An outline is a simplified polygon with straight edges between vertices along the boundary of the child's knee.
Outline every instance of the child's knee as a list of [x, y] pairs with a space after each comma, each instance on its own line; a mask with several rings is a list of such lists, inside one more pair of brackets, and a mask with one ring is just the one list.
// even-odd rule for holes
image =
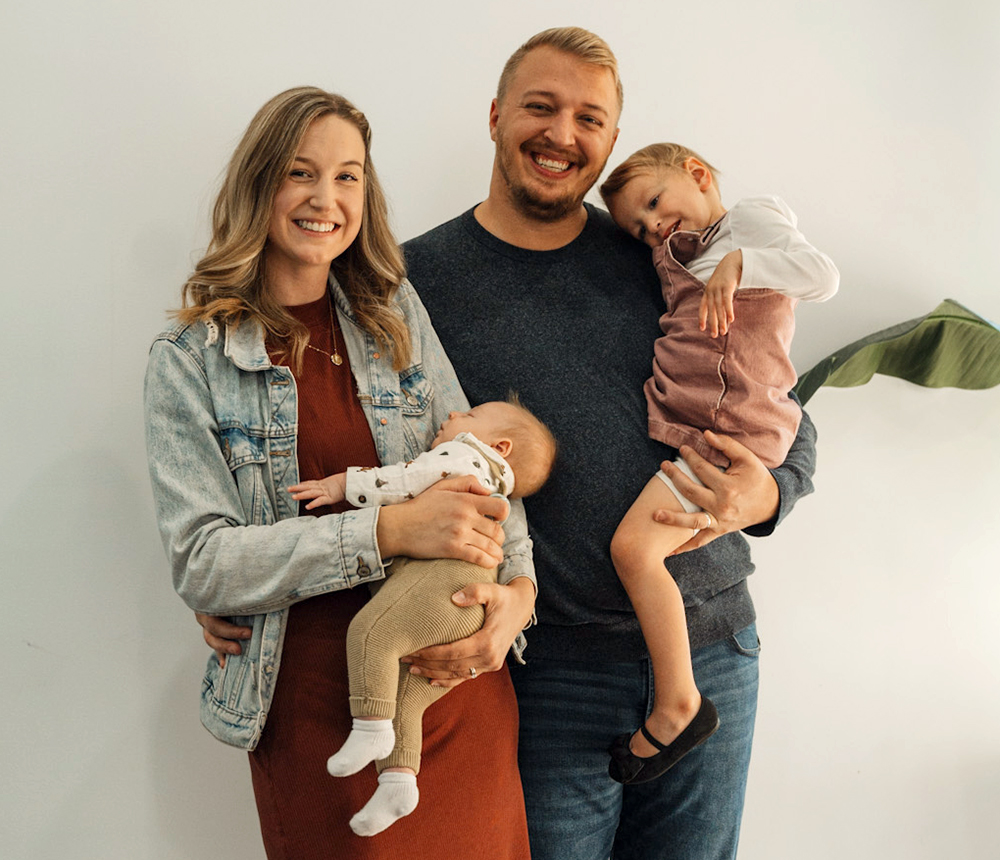
[[643, 574], [654, 560], [650, 557], [648, 535], [644, 535], [624, 521], [619, 526], [612, 539], [610, 548], [612, 560], [619, 577], [626, 584], [632, 579]]

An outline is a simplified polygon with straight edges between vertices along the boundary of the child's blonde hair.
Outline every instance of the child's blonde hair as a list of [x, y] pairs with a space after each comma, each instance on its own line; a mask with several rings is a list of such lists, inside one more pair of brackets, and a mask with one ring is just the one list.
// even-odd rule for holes
[[505, 458], [514, 473], [514, 490], [510, 498], [520, 498], [534, 494], [543, 486], [551, 474], [557, 454], [557, 442], [548, 427], [523, 405], [515, 392], [509, 392], [506, 402], [512, 408], [510, 422], [500, 430], [501, 435], [509, 435], [513, 443], [510, 455]]
[[689, 158], [695, 158], [709, 170], [717, 187], [718, 175], [719, 171], [697, 153], [689, 148], [675, 143], [655, 143], [639, 149], [613, 170], [598, 189], [606, 205], [623, 189], [628, 182], [640, 175], [649, 174], [665, 169], [683, 169], [684, 162]]

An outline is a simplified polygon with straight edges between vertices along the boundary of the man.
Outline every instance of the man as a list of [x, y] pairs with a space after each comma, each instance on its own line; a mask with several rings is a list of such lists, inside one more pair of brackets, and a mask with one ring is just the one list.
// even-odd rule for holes
[[[758, 643], [746, 578], [754, 569], [741, 530], [767, 535], [801, 495], [811, 491], [815, 433], [807, 416], [785, 464], [770, 474], [752, 453], [726, 439], [718, 444], [733, 462], [723, 475], [691, 452], [687, 457], [707, 487], [695, 488], [670, 464], [663, 469], [705, 512], [690, 514], [660, 512], [659, 519], [703, 531], [669, 565], [684, 595], [698, 688], [720, 709], [720, 731], [657, 781], [624, 787], [608, 778], [608, 747], [615, 736], [642, 724], [652, 703], [651, 673], [638, 623], [612, 566], [608, 548], [616, 526], [663, 456], [663, 447], [648, 440], [643, 392], [663, 304], [648, 249], [616, 229], [607, 214], [582, 202], [604, 168], [617, 136], [622, 94], [614, 56], [602, 39], [576, 27], [538, 33], [513, 55], [504, 68], [488, 124], [496, 150], [488, 198], [482, 204], [405, 245], [408, 269], [472, 403], [501, 399], [513, 388], [559, 439], [561, 455], [550, 483], [526, 503], [538, 574], [537, 625], [530, 631], [526, 665], [511, 668], [521, 713], [520, 758], [533, 860], [637, 860], [643, 858], [726, 858], [735, 856], [756, 708]], [[504, 649], [528, 612], [516, 602], [498, 608], [477, 637], [421, 653], [415, 664], [433, 678], [469, 677], [469, 665], [485, 665], [483, 641], [493, 635], [495, 653]]]

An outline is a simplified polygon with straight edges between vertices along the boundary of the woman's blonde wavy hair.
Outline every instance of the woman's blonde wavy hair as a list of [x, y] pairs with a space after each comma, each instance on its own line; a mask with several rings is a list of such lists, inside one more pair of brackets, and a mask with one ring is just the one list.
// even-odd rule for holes
[[366, 117], [344, 97], [313, 87], [296, 87], [276, 95], [259, 110], [247, 128], [230, 161], [213, 210], [211, 244], [182, 289], [183, 307], [173, 314], [183, 323], [216, 320], [224, 324], [237, 324], [247, 318], [256, 320], [271, 339], [281, 342], [293, 365], [299, 369], [309, 336], [307, 328], [292, 317], [270, 294], [265, 279], [264, 254], [275, 194], [291, 168], [296, 153], [309, 126], [321, 116], [336, 115], [357, 127], [365, 144], [364, 207], [359, 234], [355, 240], [330, 266], [350, 303], [358, 323], [393, 353], [395, 369], [401, 370], [409, 363], [411, 348], [408, 326], [390, 301], [406, 273], [402, 255], [389, 226], [386, 200], [370, 156], [371, 131]]

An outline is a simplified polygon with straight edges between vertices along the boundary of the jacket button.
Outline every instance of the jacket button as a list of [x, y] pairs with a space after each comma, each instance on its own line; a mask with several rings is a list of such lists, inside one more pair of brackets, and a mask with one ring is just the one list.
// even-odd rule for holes
[[367, 501], [367, 497], [363, 495], [359, 495], [359, 502], [364, 503], [368, 502]]
[[405, 398], [407, 403], [410, 405], [416, 405], [417, 401], [415, 397], [411, 394], [407, 394]]
[[374, 354], [373, 352], [373, 359], [377, 360], [380, 359], [381, 356], [379, 352], [375, 352]]
[[381, 419], [380, 420], [380, 424], [384, 426], [388, 423], [387, 419], [383, 418]]

